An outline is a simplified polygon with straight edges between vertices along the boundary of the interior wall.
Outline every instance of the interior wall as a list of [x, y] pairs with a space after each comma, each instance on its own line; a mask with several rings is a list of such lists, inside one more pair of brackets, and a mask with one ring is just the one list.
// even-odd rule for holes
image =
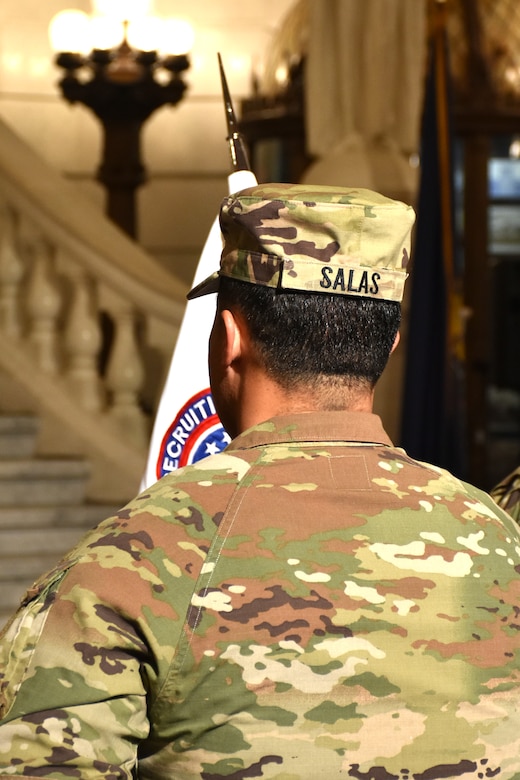
[[[177, 0], [155, 0], [154, 9], [159, 16], [178, 16], [190, 21], [196, 32], [190, 67], [186, 74], [188, 92], [180, 105], [160, 108], [144, 126], [142, 136], [142, 155], [149, 181], [138, 192], [138, 234], [140, 243], [189, 285], [202, 247], [220, 201], [226, 192], [229, 157], [216, 52], [221, 54], [235, 105], [251, 92], [252, 69], [259, 68], [277, 27], [294, 0], [242, 0], [238, 3], [227, 0], [193, 0], [190, 4]], [[85, 106], [67, 104], [58, 91], [59, 70], [54, 64], [47, 31], [49, 22], [58, 11], [71, 7], [90, 12], [90, 0], [3, 0], [0, 4], [0, 116], [49, 162], [71, 179], [103, 210], [105, 197], [103, 188], [94, 179], [101, 155], [102, 133], [98, 120]]]

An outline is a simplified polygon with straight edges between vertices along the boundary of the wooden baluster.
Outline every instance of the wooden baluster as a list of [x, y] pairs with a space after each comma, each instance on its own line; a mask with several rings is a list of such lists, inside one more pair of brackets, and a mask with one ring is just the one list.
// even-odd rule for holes
[[103, 403], [101, 383], [98, 372], [97, 361], [101, 347], [101, 332], [98, 313], [94, 300], [93, 284], [82, 270], [78, 268], [71, 271], [69, 278], [73, 286], [72, 293], [72, 301], [66, 324], [64, 344], [67, 361], [67, 378], [75, 398], [83, 409], [96, 412], [101, 410]]
[[149, 432], [146, 418], [139, 405], [139, 394], [144, 381], [144, 369], [136, 338], [136, 320], [131, 306], [120, 299], [110, 313], [114, 323], [114, 332], [107, 366], [106, 382], [112, 402], [109, 414], [117, 423], [123, 432], [141, 449], [145, 449], [148, 443]]
[[57, 373], [59, 365], [58, 354], [58, 318], [61, 308], [61, 298], [53, 262], [53, 252], [48, 243], [42, 239], [36, 239], [30, 243], [28, 250], [33, 259], [26, 297], [26, 305], [29, 321], [29, 332], [28, 336], [33, 348], [39, 367], [46, 372], [52, 374]]
[[17, 216], [9, 206], [5, 205], [0, 212], [0, 328], [7, 334], [16, 338], [21, 335], [20, 312], [20, 300], [19, 291], [24, 272], [24, 264], [17, 247]]

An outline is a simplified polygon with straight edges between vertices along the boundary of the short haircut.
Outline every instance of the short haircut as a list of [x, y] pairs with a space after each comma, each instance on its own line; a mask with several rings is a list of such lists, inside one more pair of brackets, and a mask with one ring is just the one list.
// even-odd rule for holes
[[221, 276], [218, 297], [219, 309], [238, 310], [245, 319], [265, 370], [284, 388], [290, 389], [302, 384], [314, 385], [318, 382], [336, 379], [350, 386], [374, 386], [386, 366], [399, 327], [401, 316], [401, 305], [394, 301], [316, 293], [290, 292], [257, 285]]

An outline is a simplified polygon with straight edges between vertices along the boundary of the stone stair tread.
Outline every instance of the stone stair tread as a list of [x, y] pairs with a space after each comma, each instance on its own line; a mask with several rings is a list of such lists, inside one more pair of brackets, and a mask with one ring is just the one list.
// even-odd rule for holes
[[44, 573], [54, 567], [88, 530], [117, 512], [119, 507], [112, 504], [93, 504], [86, 501], [87, 483], [92, 472], [88, 459], [76, 456], [46, 456], [37, 454], [36, 443], [40, 426], [39, 418], [32, 414], [14, 414], [0, 413], [0, 629], [16, 609], [27, 589]]
[[90, 464], [83, 459], [67, 458], [38, 458], [36, 459], [10, 460], [0, 460], [0, 507], [12, 506], [81, 504], [85, 498], [87, 480], [90, 473]]
[[[53, 552], [37, 555], [13, 555], [3, 558], [0, 557], [0, 581], [2, 584], [2, 592], [6, 583], [11, 583], [15, 584], [19, 587], [25, 588], [41, 576], [46, 571], [50, 570], [58, 561], [63, 555]], [[4, 595], [2, 595], [2, 602], [4, 599]]]
[[36, 416], [29, 414], [0, 414], [0, 459], [8, 458], [13, 459], [27, 458], [33, 456], [36, 448], [36, 441], [40, 426], [40, 421]]
[[60, 528], [79, 528], [88, 529], [93, 527], [103, 519], [113, 516], [119, 510], [119, 506], [96, 504], [65, 504], [60, 506], [0, 506], [0, 535], [4, 529], [37, 528], [43, 527]]
[[2, 577], [2, 557], [22, 554], [52, 554], [55, 550], [58, 558], [75, 544], [83, 533], [82, 529], [50, 528], [43, 529], [16, 529], [2, 531], [0, 538], [1, 547], [0, 562], [0, 581]]
[[39, 427], [39, 421], [37, 417], [30, 413], [25, 414], [21, 413], [16, 413], [10, 414], [0, 413], [0, 435], [5, 432], [11, 432], [12, 430], [25, 432], [28, 431], [38, 431]]
[[86, 460], [79, 458], [51, 458], [40, 457], [36, 458], [25, 458], [4, 460], [0, 459], [0, 480], [10, 480], [14, 478], [30, 480], [36, 478], [43, 478], [48, 479], [74, 477], [88, 477], [90, 473], [90, 466]]

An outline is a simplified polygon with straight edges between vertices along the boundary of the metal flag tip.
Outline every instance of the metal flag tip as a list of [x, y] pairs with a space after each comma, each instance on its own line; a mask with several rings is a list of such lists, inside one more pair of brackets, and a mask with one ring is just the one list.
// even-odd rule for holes
[[217, 54], [223, 95], [228, 135], [227, 139], [229, 143], [231, 157], [232, 171], [251, 170], [245, 144], [243, 138], [238, 129], [238, 125], [231, 98], [220, 53]]

